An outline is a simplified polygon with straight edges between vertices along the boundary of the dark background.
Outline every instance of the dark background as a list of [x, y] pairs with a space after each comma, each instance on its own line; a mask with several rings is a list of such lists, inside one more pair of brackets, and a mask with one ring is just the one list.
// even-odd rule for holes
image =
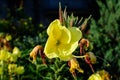
[[[99, 17], [99, 8], [95, 1], [96, 0], [0, 0], [0, 19], [6, 18], [8, 14], [8, 11], [14, 18], [18, 18], [31, 17], [33, 18], [33, 22], [36, 26], [37, 25], [40, 23], [44, 23], [48, 24], [52, 19], [58, 18], [58, 12], [59, 6], [59, 2], [61, 2], [62, 9], [64, 10], [65, 6], [67, 6], [67, 10], [68, 14], [72, 13], [73, 11], [74, 15], [75, 15], [79, 17], [87, 17], [91, 14], [93, 18], [98, 19]], [[20, 13], [22, 12], [22, 14]], [[20, 11], [21, 9], [21, 12]]]

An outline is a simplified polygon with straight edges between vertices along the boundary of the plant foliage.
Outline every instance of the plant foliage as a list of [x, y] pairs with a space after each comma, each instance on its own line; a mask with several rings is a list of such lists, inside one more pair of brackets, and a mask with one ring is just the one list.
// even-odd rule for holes
[[99, 0], [97, 0], [97, 2], [99, 6], [100, 10], [100, 15], [101, 13], [99, 20], [97, 21], [96, 22], [93, 18], [91, 21], [90, 28], [88, 36], [87, 36], [90, 41], [92, 41], [94, 48], [93, 47], [94, 52], [97, 56], [102, 57], [98, 59], [102, 60], [97, 64], [101, 66], [97, 69], [104, 68], [112, 75], [112, 79], [115, 80], [119, 80], [120, 78], [119, 76], [120, 72], [120, 51], [119, 53], [120, 47], [120, 42], [119, 44], [120, 38], [120, 13], [119, 15], [120, 9], [120, 1], [118, 0], [105, 0], [105, 2], [104, 3]]

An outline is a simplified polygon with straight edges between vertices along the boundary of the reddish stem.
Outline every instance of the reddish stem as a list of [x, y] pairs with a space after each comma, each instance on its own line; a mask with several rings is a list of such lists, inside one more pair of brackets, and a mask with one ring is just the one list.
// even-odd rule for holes
[[41, 56], [43, 64], [46, 64], [45, 58], [45, 54], [43, 54], [43, 51], [39, 50], [39, 55]]

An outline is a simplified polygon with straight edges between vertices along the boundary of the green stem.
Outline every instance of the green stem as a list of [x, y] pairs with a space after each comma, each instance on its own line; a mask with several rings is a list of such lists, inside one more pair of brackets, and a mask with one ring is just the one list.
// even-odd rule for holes
[[79, 58], [84, 58], [86, 56], [74, 56], [72, 57]]
[[75, 76], [73, 76], [74, 80], [77, 80], [77, 77]]
[[17, 75], [18, 79], [19, 80], [20, 80], [20, 75]]
[[106, 60], [101, 57], [97, 56], [95, 56], [105, 62], [107, 65], [108, 66], [110, 66], [110, 63]]
[[38, 70], [39, 68], [36, 60], [35, 63], [34, 63], [36, 67], [36, 78], [38, 79], [39, 78], [38, 75], [39, 71]]
[[55, 80], [57, 80], [57, 73], [55, 73], [55, 74], [54, 77], [55, 75]]
[[1, 77], [1, 80], [4, 80], [4, 61], [2, 59], [1, 62], [2, 73], [0, 77]]

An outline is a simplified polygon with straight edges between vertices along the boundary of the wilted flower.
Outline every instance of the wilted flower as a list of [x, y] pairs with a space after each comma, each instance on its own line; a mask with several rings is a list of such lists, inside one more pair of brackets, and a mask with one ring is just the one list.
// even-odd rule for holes
[[73, 56], [72, 57], [72, 52], [77, 48], [78, 44], [78, 42], [82, 36], [82, 33], [78, 28], [74, 27], [70, 27], [66, 28], [66, 27], [61, 25], [59, 20], [57, 19], [53, 21], [49, 26], [47, 30], [47, 32], [48, 36], [49, 36], [45, 46], [45, 50], [44, 51], [46, 56], [51, 59], [52, 58], [58, 57], [62, 60], [66, 61], [70, 60]]
[[90, 44], [88, 39], [82, 38], [80, 42], [80, 43], [86, 47], [89, 47]]
[[85, 59], [86, 63], [91, 64], [95, 64], [97, 60], [96, 55], [95, 57], [94, 53], [90, 52], [87, 52], [85, 56]]
[[42, 53], [43, 51], [43, 47], [41, 45], [37, 45], [30, 53], [30, 57], [33, 58], [33, 63], [35, 61], [38, 53]]
[[87, 52], [85, 55], [85, 60], [88, 65], [89, 63], [89, 67], [90, 66], [92, 71], [94, 72], [94, 70], [92, 66], [92, 64], [95, 64], [96, 62], [96, 56], [91, 52]]
[[79, 46], [80, 44], [80, 53], [81, 55], [86, 53], [85, 52], [85, 51], [92, 50], [92, 48], [93, 48], [88, 39], [82, 38], [80, 41]]
[[69, 69], [72, 74], [74, 75], [75, 74], [75, 70], [76, 70], [82, 73], [84, 72], [80, 67], [79, 63], [77, 62], [76, 58], [74, 58], [70, 60], [70, 69]]
[[95, 57], [94, 53], [90, 52], [88, 52], [87, 51], [86, 56], [85, 58], [86, 62], [93, 64], [95, 64], [97, 60], [96, 55]]

